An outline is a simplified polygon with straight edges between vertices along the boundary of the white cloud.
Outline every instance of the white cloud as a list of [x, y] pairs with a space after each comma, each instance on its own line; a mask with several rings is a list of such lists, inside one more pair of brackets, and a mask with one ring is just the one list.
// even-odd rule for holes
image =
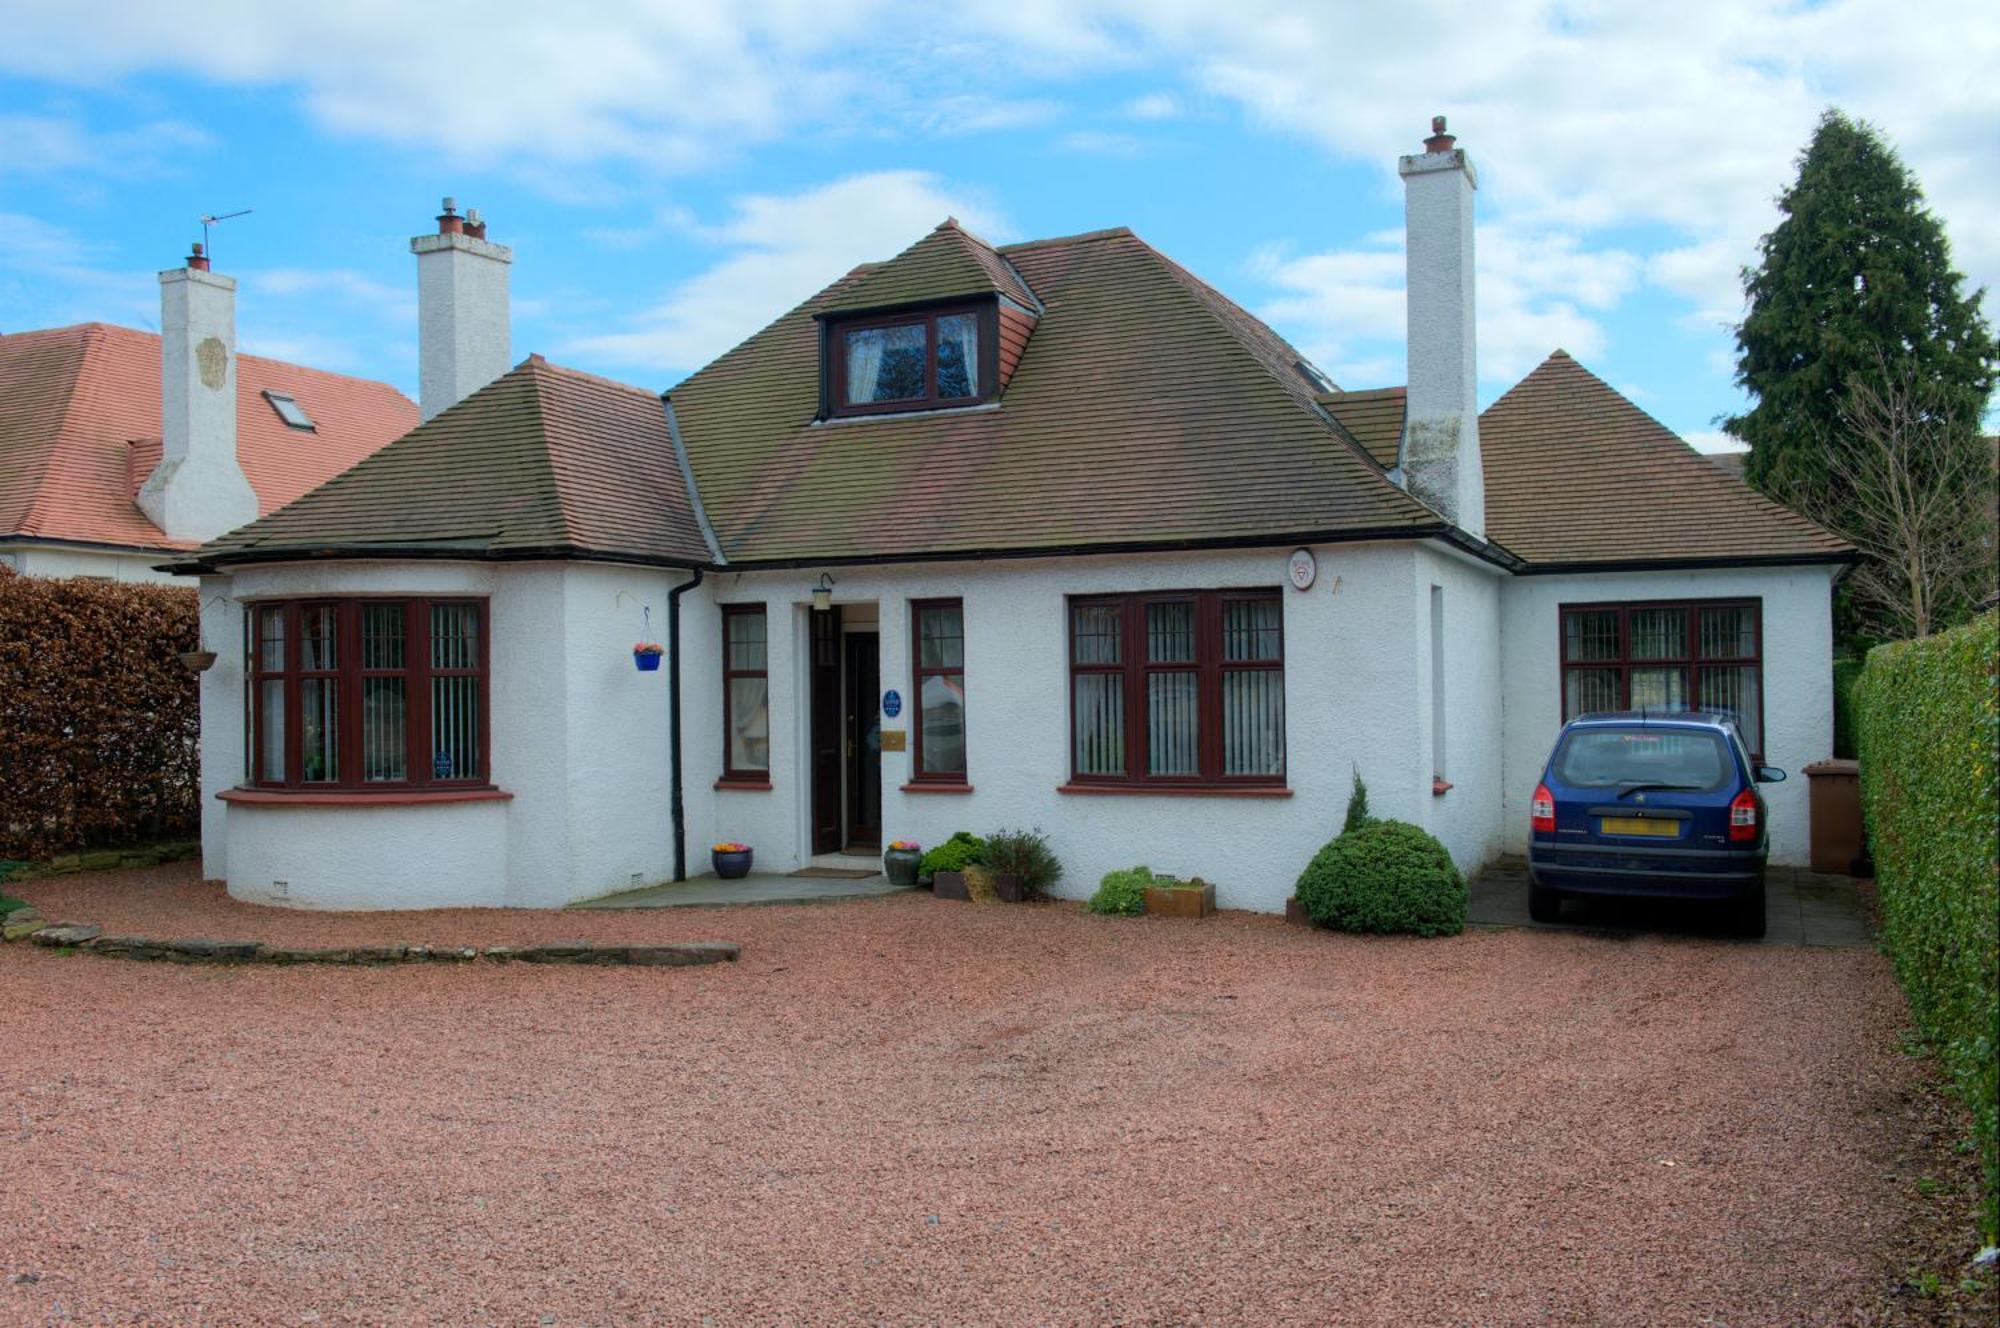
[[1132, 99], [1125, 103], [1123, 110], [1127, 116], [1134, 119], [1152, 121], [1176, 118], [1181, 112], [1179, 100], [1171, 93], [1162, 91], [1146, 94]]
[[174, 166], [173, 156], [208, 146], [214, 140], [205, 131], [177, 120], [150, 121], [128, 129], [100, 132], [73, 118], [59, 115], [0, 114], [0, 174], [47, 175], [70, 173], [124, 177], [159, 173]]
[[1720, 431], [1683, 431], [1679, 436], [1697, 451], [1705, 453], [1744, 453], [1750, 450], [1747, 445]]
[[929, 172], [897, 171], [848, 176], [794, 195], [754, 195], [736, 199], [729, 219], [700, 229], [700, 235], [728, 252], [709, 268], [675, 287], [622, 330], [572, 338], [562, 349], [659, 372], [692, 370], [733, 346], [861, 262], [887, 259], [909, 246], [950, 215], [991, 241], [1008, 237], [1006, 221], [976, 193], [955, 189]]

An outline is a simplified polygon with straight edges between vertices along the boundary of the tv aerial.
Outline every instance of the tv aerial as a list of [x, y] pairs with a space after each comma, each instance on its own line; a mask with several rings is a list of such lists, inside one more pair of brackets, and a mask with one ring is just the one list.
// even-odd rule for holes
[[213, 214], [203, 215], [200, 219], [203, 235], [203, 253], [209, 255], [212, 261], [213, 252], [210, 234], [212, 226], [220, 222], [248, 215], [255, 209], [246, 208], [235, 212], [217, 215]]

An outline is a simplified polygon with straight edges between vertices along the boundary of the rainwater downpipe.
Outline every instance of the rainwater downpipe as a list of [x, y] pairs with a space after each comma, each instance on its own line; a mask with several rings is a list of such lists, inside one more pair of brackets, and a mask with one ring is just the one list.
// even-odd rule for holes
[[668, 600], [668, 648], [671, 782], [670, 801], [674, 859], [673, 881], [686, 881], [686, 821], [684, 799], [684, 772], [682, 743], [680, 596], [703, 583], [704, 573], [700, 567], [695, 567], [691, 578], [670, 590]]

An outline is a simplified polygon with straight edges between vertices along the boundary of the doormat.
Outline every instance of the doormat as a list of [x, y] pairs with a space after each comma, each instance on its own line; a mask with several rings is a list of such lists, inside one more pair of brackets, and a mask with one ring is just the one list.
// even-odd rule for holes
[[845, 880], [857, 880], [870, 878], [881, 874], [877, 869], [852, 869], [817, 867], [809, 867], [787, 874], [794, 878]]

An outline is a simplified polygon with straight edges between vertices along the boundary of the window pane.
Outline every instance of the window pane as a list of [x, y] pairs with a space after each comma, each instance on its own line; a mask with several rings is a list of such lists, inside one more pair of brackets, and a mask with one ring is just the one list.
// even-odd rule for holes
[[1194, 607], [1191, 602], [1148, 604], [1147, 609], [1147, 660], [1154, 663], [1189, 663], [1195, 661]]
[[[363, 779], [370, 781], [400, 781], [407, 778], [406, 681], [400, 677], [364, 678], [362, 696], [362, 747]], [[395, 640], [399, 659], [401, 640], [399, 635]]]
[[1107, 665], [1121, 663], [1120, 614], [1117, 607], [1105, 605], [1082, 605], [1074, 608], [1074, 662], [1080, 665]]
[[285, 631], [284, 610], [280, 607], [269, 607], [262, 610], [260, 615], [261, 625], [259, 636], [261, 654], [260, 667], [263, 671], [276, 672], [285, 669]]
[[1229, 662], [1254, 661], [1275, 661], [1281, 659], [1280, 603], [1273, 599], [1249, 601], [1237, 600], [1225, 601], [1222, 607], [1223, 659]]
[[1708, 667], [1700, 671], [1699, 709], [1733, 715], [1745, 745], [1753, 753], [1762, 753], [1761, 734], [1759, 730], [1759, 685], [1757, 666]]
[[921, 772], [929, 774], [964, 773], [966, 769], [965, 718], [965, 694], [962, 674], [940, 674], [924, 678], [921, 683], [920, 710], [922, 759]]
[[1634, 609], [1629, 614], [1631, 639], [1630, 658], [1640, 660], [1684, 658], [1687, 652], [1687, 623], [1686, 610], [1677, 608], [1661, 609]]
[[285, 740], [284, 685], [282, 680], [270, 680], [261, 684], [260, 720], [261, 724], [260, 777], [267, 781], [277, 781], [285, 779]]
[[397, 670], [405, 667], [405, 644], [406, 616], [404, 604], [366, 604], [362, 611], [362, 664], [365, 670]]
[[1757, 651], [1754, 613], [1750, 605], [1700, 609], [1699, 644], [1701, 657], [1706, 659], [1755, 657]]
[[1567, 670], [1565, 678], [1565, 721], [1586, 713], [1615, 711], [1621, 708], [1619, 689], [1619, 672], [1615, 669], [1584, 668]]
[[1123, 676], [1119, 674], [1087, 674], [1074, 677], [1075, 743], [1075, 765], [1078, 775], [1119, 775], [1125, 772], [1125, 750]]
[[729, 768], [738, 771], [769, 770], [768, 732], [768, 679], [761, 677], [732, 678], [729, 682]]
[[918, 399], [926, 396], [925, 326], [920, 323], [890, 327], [859, 329], [846, 334], [846, 404]]
[[972, 314], [954, 314], [937, 319], [937, 395], [941, 398], [958, 398], [976, 396], [978, 392], [977, 316]]
[[338, 740], [338, 695], [337, 680], [329, 678], [306, 678], [300, 682], [301, 713], [300, 718], [300, 736], [302, 760], [301, 778], [305, 782], [330, 782], [339, 779]]
[[431, 666], [436, 669], [472, 669], [478, 666], [479, 607], [471, 604], [436, 604], [431, 607]]
[[333, 606], [304, 606], [300, 612], [302, 668], [308, 670], [332, 670], [337, 668], [336, 645], [337, 611]]
[[958, 605], [920, 608], [918, 621], [919, 639], [919, 666], [925, 668], [963, 668], [962, 610]]
[[1222, 683], [1224, 775], [1280, 775], [1284, 768], [1283, 672], [1267, 669], [1224, 671]]
[[1565, 620], [1565, 659], [1574, 662], [1615, 660], [1619, 658], [1618, 615], [1615, 610], [1592, 610], [1568, 613]]
[[1687, 709], [1686, 670], [1679, 668], [1636, 668], [1631, 671], [1629, 708], [1635, 709], [1678, 711]]
[[730, 613], [726, 615], [729, 667], [731, 671], [761, 671], [766, 668], [767, 654], [767, 629], [766, 616], [762, 611]]
[[433, 752], [431, 774], [434, 779], [467, 779], [479, 776], [479, 680], [475, 675], [432, 677], [431, 748]]
[[1198, 691], [1198, 673], [1177, 671], [1152, 673], [1147, 676], [1148, 728], [1148, 772], [1154, 775], [1182, 776], [1199, 774], [1197, 697]]

